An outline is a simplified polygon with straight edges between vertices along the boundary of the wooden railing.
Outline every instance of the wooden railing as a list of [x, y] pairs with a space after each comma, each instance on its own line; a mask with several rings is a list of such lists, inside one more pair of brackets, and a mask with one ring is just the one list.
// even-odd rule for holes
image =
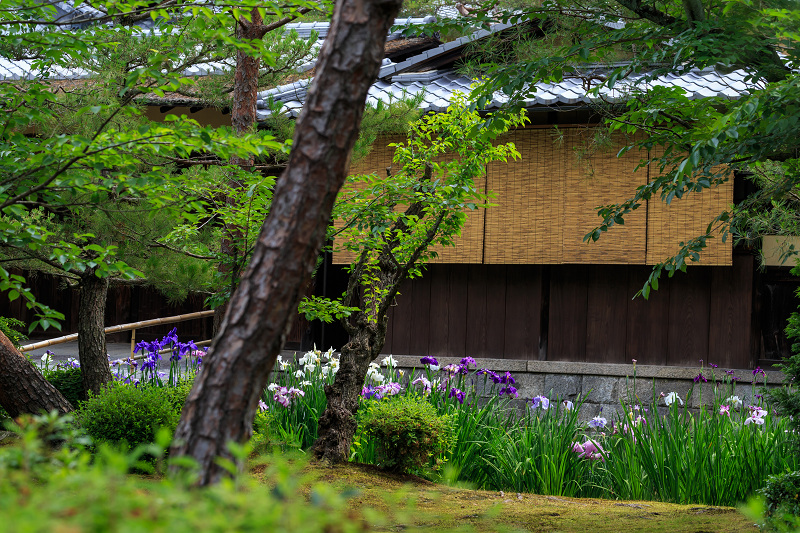
[[[106, 334], [127, 331], [132, 331], [131, 338], [131, 357], [133, 357], [133, 353], [135, 346], [135, 335], [136, 329], [159, 325], [182, 322], [190, 320], [213, 316], [214, 311], [212, 310], [198, 312], [131, 323], [107, 327], [104, 330]], [[26, 352], [64, 343], [72, 342], [78, 340], [78, 334], [76, 333], [27, 345], [21, 347], [19, 351]], [[207, 340], [194, 343], [200, 346], [210, 344], [211, 340]]]

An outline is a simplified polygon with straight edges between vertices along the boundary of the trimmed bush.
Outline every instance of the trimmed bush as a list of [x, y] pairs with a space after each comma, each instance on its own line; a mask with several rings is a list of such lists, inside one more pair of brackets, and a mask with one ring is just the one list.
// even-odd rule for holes
[[436, 470], [454, 443], [453, 421], [451, 415], [438, 415], [436, 410], [426, 399], [415, 396], [393, 396], [370, 404], [364, 419], [365, 432], [376, 439], [378, 444], [377, 453], [379, 464], [390, 471], [405, 472], [430, 465]]
[[765, 486], [760, 492], [764, 494], [765, 498], [767, 519], [774, 526], [780, 527], [781, 523], [788, 520], [797, 525], [797, 517], [800, 517], [800, 471], [795, 471], [769, 477]]
[[79, 407], [82, 402], [86, 400], [82, 383], [82, 376], [80, 368], [60, 368], [50, 369], [43, 373], [45, 377], [75, 408]]
[[175, 408], [176, 399], [168, 388], [141, 386], [137, 387], [119, 383], [112, 383], [96, 396], [92, 396], [81, 405], [76, 414], [77, 420], [95, 442], [125, 443], [133, 448], [141, 444], [148, 444], [154, 442], [157, 429], [163, 427], [174, 433], [179, 416]]

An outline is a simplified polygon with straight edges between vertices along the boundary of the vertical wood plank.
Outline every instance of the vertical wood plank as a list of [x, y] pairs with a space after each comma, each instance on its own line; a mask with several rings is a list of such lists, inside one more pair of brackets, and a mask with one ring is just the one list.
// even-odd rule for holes
[[626, 296], [629, 300], [626, 334], [626, 363], [635, 358], [639, 364], [652, 365], [666, 365], [668, 352], [668, 327], [670, 303], [670, 284], [663, 280], [658, 291], [651, 291], [647, 301], [641, 296], [631, 299], [640, 290], [651, 271], [651, 266], [631, 266], [629, 270], [628, 290]]
[[447, 352], [445, 355], [452, 357], [464, 357], [466, 353], [467, 317], [469, 266], [464, 264], [450, 265], [449, 293], [448, 330]]
[[394, 351], [394, 319], [395, 311], [396, 307], [391, 307], [387, 313], [387, 319], [388, 323], [384, 346], [381, 352], [383, 354], [389, 354], [398, 353]]
[[450, 294], [450, 281], [451, 265], [441, 264], [429, 265], [427, 274], [430, 280], [430, 320], [428, 352], [420, 355], [432, 355], [438, 357], [447, 355], [448, 346], [449, 320], [449, 312], [451, 307]]
[[588, 272], [586, 342], [586, 361], [604, 363], [626, 363], [626, 337], [628, 299], [626, 297], [628, 285], [628, 265], [591, 265]]
[[506, 305], [504, 331], [504, 358], [534, 360], [538, 358], [538, 350], [541, 320], [542, 274], [542, 265], [508, 265], [506, 275]]
[[670, 303], [667, 365], [697, 367], [700, 359], [706, 360], [708, 356], [709, 340], [709, 323], [711, 280], [711, 267], [690, 266], [685, 274], [679, 273], [669, 280], [670, 290]]
[[723, 366], [733, 368], [748, 368], [750, 362], [752, 289], [753, 264], [754, 260], [753, 255], [734, 255], [732, 267], [720, 267], [712, 269], [709, 351], [708, 361]]
[[411, 315], [411, 327], [409, 333], [409, 351], [404, 355], [427, 355], [431, 328], [431, 282], [427, 270], [423, 276], [412, 281], [414, 298], [413, 307]]
[[549, 332], [548, 339], [548, 360], [582, 362], [586, 360], [587, 293], [587, 285], [588, 267], [584, 265], [553, 265], [551, 270]]
[[503, 265], [476, 265], [476, 268], [480, 268], [486, 271], [486, 319], [484, 323], [486, 342], [481, 357], [498, 358], [504, 357], [507, 287], [507, 267]]
[[399, 355], [410, 355], [410, 350], [413, 312], [415, 312], [415, 286], [409, 279], [401, 285], [399, 290], [400, 294], [396, 298], [396, 304], [393, 309], [393, 317], [392, 326], [393, 330], [392, 337], [392, 354]]
[[487, 352], [487, 337], [486, 332], [487, 310], [487, 271], [484, 265], [469, 265], [468, 270], [466, 338], [466, 355], [477, 357], [484, 357]]

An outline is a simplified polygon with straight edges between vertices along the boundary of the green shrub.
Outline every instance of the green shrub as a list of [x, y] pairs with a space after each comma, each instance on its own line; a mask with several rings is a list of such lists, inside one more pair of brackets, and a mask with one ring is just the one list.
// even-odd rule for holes
[[191, 376], [178, 382], [177, 385], [165, 387], [166, 394], [169, 398], [170, 404], [175, 412], [180, 416], [183, 407], [190, 392], [193, 385], [194, 375]]
[[[0, 533], [61, 531], [66, 532], [127, 533], [154, 531], [177, 533], [224, 533], [236, 531], [283, 533], [315, 533], [319, 532], [354, 533], [391, 528], [393, 524], [409, 523], [408, 493], [388, 494], [379, 511], [347, 498], [357, 491], [344, 491], [327, 483], [314, 483], [296, 458], [290, 463], [280, 456], [270, 457], [269, 464], [258, 480], [249, 475], [239, 476], [235, 483], [223, 482], [211, 487], [199, 488], [191, 486], [191, 474], [169, 478], [133, 476], [126, 473], [139, 470], [140, 453], [120, 451], [101, 445], [92, 457], [84, 450], [71, 451], [65, 447], [53, 449], [33, 433], [39, 429], [28, 424], [19, 431], [24, 435], [11, 446], [0, 447]], [[157, 455], [168, 443], [160, 438], [159, 445], [151, 446]], [[31, 465], [32, 456], [43, 458]], [[55, 424], [68, 425], [68, 420]]]
[[4, 317], [0, 317], [0, 331], [7, 336], [14, 345], [18, 347], [29, 338], [22, 332], [26, 329], [26, 325], [22, 321], [12, 318]]
[[253, 435], [251, 443], [253, 450], [257, 453], [261, 453], [268, 452], [273, 439], [271, 437], [272, 431], [270, 429], [278, 424], [278, 419], [274, 411], [258, 409], [255, 414], [253, 424]]
[[141, 444], [148, 444], [154, 441], [158, 428], [163, 427], [174, 433], [179, 416], [174, 407], [175, 398], [169, 388], [142, 386], [136, 387], [120, 383], [113, 383], [96, 395], [91, 397], [83, 403], [77, 411], [77, 420], [95, 442], [125, 443], [133, 448]]
[[797, 523], [797, 517], [800, 517], [800, 471], [794, 471], [769, 477], [764, 488], [760, 491], [765, 497], [767, 521], [779, 529], [783, 522], [789, 521]]
[[82, 376], [80, 368], [64, 368], [58, 367], [55, 369], [47, 369], [44, 373], [45, 378], [76, 408], [86, 399], [82, 383]]
[[378, 443], [377, 456], [380, 465], [394, 472], [404, 472], [431, 464], [436, 469], [454, 443], [453, 421], [451, 415], [438, 415], [436, 410], [427, 400], [414, 396], [393, 396], [370, 404], [364, 419], [365, 432], [376, 439]]

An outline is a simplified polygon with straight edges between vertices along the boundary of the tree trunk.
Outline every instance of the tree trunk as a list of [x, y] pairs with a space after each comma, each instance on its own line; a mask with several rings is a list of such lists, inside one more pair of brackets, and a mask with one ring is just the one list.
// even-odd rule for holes
[[250, 438], [255, 410], [305, 287], [309, 280], [325, 235], [335, 198], [348, 173], [350, 153], [357, 137], [368, 89], [377, 76], [383, 56], [386, 35], [401, 5], [401, 0], [340, 0], [336, 5], [329, 33], [320, 53], [317, 75], [308, 93], [305, 106], [297, 125], [287, 168], [277, 183], [270, 213], [257, 239], [251, 261], [232, 299], [219, 334], [215, 339], [184, 407], [171, 452], [174, 457], [191, 456], [200, 467], [199, 485], [215, 483], [227, 474], [216, 462], [217, 457], [233, 458], [227, 447], [229, 442], [242, 443]]
[[21, 353], [14, 346], [4, 333], [0, 332], [0, 406], [12, 417], [16, 417], [22, 414], [36, 414], [54, 411], [64, 414], [73, 410], [72, 406], [56, 388], [46, 380], [38, 369]]
[[113, 380], [107, 355], [105, 333], [105, 309], [109, 282], [107, 277], [98, 278], [93, 271], [82, 274], [79, 301], [78, 336], [78, 347], [84, 393], [88, 396], [89, 392], [97, 394], [105, 385]]
[[[232, 128], [237, 135], [244, 135], [252, 131], [256, 123], [259, 59], [249, 55], [241, 50], [237, 50], [236, 65], [232, 98], [231, 119]], [[241, 227], [227, 222], [223, 229], [220, 252], [227, 260], [219, 264], [218, 271], [227, 282], [229, 290], [228, 295], [232, 295], [237, 287], [244, 259]], [[243, 40], [259, 40], [263, 38], [263, 20], [257, 8], [250, 11], [251, 20], [239, 19], [236, 26], [237, 38]], [[219, 331], [227, 309], [227, 302], [215, 309], [213, 332], [215, 337]], [[254, 161], [252, 157], [245, 159], [235, 156], [231, 158], [231, 163], [246, 169], [252, 168]], [[241, 184], [231, 176], [227, 185], [232, 190], [241, 188]], [[235, 199], [227, 195], [223, 200], [227, 205], [235, 205]]]
[[388, 321], [384, 318], [379, 326], [373, 323], [362, 325], [341, 350], [340, 364], [333, 383], [325, 387], [327, 405], [318, 425], [318, 437], [313, 447], [313, 452], [316, 458], [334, 464], [348, 461], [353, 438], [357, 429], [356, 416], [361, 392], [369, 365], [379, 354], [384, 344]]

